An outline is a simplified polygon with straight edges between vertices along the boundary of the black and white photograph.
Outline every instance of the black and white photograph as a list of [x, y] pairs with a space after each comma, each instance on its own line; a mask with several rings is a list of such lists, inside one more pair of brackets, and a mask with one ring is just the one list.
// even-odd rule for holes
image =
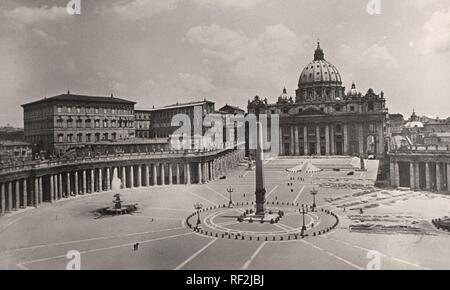
[[182, 273], [184, 286], [261, 288], [270, 281], [270, 270], [450, 270], [450, 0], [47, 0], [0, 0], [0, 270], [166, 270]]

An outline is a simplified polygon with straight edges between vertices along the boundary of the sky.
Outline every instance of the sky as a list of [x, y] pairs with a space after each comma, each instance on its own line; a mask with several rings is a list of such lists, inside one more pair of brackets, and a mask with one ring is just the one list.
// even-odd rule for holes
[[[138, 102], [137, 107], [142, 108], [203, 99], [215, 101], [217, 110], [226, 103], [246, 108], [248, 100], [257, 95], [275, 102], [285, 86], [289, 94], [294, 95], [300, 73], [311, 60], [319, 38], [327, 60], [337, 67], [348, 91], [353, 81], [363, 94], [371, 87], [378, 93], [384, 91], [390, 113], [401, 113], [409, 118], [414, 108], [418, 115], [450, 117], [450, 0], [189, 0], [80, 0], [81, 14], [70, 15], [65, 8], [70, 0], [0, 0], [0, 125], [23, 126], [23, 118], [21, 104], [67, 92], [92, 95], [114, 96]], [[367, 6], [370, 1], [380, 1], [381, 14], [368, 14]]]

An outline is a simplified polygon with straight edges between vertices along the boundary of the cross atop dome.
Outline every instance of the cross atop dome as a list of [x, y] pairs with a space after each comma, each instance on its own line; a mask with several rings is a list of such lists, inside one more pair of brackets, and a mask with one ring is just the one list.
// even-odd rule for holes
[[324, 60], [324, 53], [320, 46], [320, 39], [318, 39], [317, 48], [315, 51], [314, 58], [315, 61], [322, 60]]

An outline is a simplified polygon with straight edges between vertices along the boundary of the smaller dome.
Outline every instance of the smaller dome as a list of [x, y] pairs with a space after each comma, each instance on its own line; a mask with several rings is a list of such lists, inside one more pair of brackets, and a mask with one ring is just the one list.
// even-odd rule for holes
[[289, 99], [289, 95], [287, 94], [287, 90], [288, 89], [284, 88], [282, 93], [279, 97], [279, 99]]
[[359, 93], [354, 82], [353, 81], [351, 89], [348, 94], [350, 96], [358, 96]]

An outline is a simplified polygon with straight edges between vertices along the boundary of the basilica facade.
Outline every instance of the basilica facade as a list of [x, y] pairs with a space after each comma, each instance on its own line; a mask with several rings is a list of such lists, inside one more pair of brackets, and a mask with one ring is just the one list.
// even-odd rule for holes
[[[385, 156], [386, 124], [388, 112], [385, 105], [384, 93], [376, 94], [373, 89], [369, 89], [366, 94], [359, 93], [354, 82], [350, 90], [346, 92], [341, 76], [337, 68], [325, 59], [325, 55], [319, 43], [314, 54], [314, 60], [303, 69], [300, 76], [295, 98], [289, 95], [287, 89], [283, 90], [276, 103], [270, 103], [264, 100], [267, 115], [276, 114], [280, 115], [279, 155], [284, 156], [339, 155], [351, 155], [366, 156], [373, 155], [380, 159]], [[253, 113], [255, 104], [262, 102], [257, 97], [248, 103], [248, 112]]]

